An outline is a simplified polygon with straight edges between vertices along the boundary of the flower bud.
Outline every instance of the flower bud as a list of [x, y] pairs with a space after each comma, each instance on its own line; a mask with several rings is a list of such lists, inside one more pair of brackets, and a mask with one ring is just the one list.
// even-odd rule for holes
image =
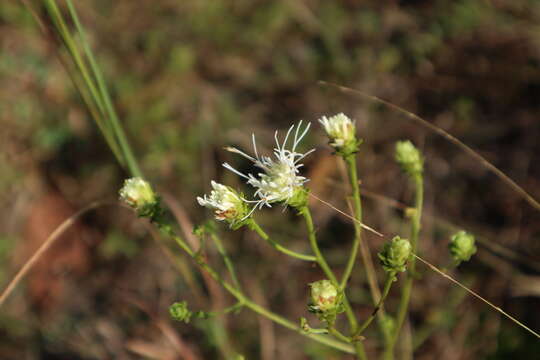
[[423, 171], [423, 158], [418, 149], [408, 140], [404, 141], [399, 141], [396, 143], [395, 154], [395, 158], [396, 160], [405, 172], [412, 176], [421, 174]]
[[331, 311], [336, 309], [340, 302], [339, 295], [337, 288], [334, 286], [330, 280], [321, 280], [309, 284], [311, 291], [311, 296], [309, 306], [311, 312], [319, 313], [323, 313]]
[[383, 267], [386, 272], [391, 273], [404, 272], [406, 269], [406, 264], [412, 253], [412, 248], [409, 240], [400, 238], [401, 237], [397, 236], [390, 241], [386, 242], [384, 246], [382, 251], [378, 255], [378, 256]]
[[197, 200], [200, 205], [208, 208], [214, 210], [215, 218], [220, 221], [225, 221], [230, 224], [231, 228], [235, 228], [243, 222], [249, 213], [247, 205], [240, 195], [236, 191], [229, 187], [213, 181], [211, 183], [213, 189], [210, 194], [210, 196], [205, 195], [202, 197], [197, 197]]
[[356, 129], [354, 124], [349, 117], [342, 113], [329, 117], [323, 116], [319, 121], [323, 126], [326, 133], [330, 140], [330, 145], [335, 149], [337, 153], [343, 156], [347, 156], [357, 152], [361, 142], [356, 139]]
[[475, 239], [473, 235], [464, 231], [460, 231], [452, 236], [451, 241], [448, 246], [451, 254], [453, 258], [456, 262], [458, 264], [463, 261], [467, 261], [476, 253], [477, 249], [475, 245]]
[[120, 199], [135, 210], [136, 210], [139, 216], [144, 217], [152, 217], [158, 214], [159, 210], [159, 199], [148, 182], [138, 177], [134, 177], [125, 180], [123, 187], [119, 190]]
[[178, 321], [182, 321], [186, 323], [189, 323], [192, 313], [188, 308], [186, 300], [181, 302], [176, 302], [169, 307], [169, 311], [170, 315], [174, 320]]

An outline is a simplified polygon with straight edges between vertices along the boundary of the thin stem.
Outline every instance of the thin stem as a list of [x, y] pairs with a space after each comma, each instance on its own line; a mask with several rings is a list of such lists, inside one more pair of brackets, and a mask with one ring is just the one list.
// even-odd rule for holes
[[205, 262], [204, 258], [190, 248], [184, 240], [173, 232], [170, 226], [157, 223], [156, 224], [165, 235], [172, 237], [181, 248], [196, 262], [199, 267], [207, 273], [233, 296], [239, 302], [251, 310], [285, 327], [311, 339], [344, 352], [354, 354], [355, 352], [352, 346], [323, 335], [317, 334], [307, 334], [298, 326], [292, 322], [284, 318], [257, 304], [247, 297], [239, 290], [232, 285], [226, 282], [209, 264]]
[[309, 261], [317, 261], [317, 258], [315, 256], [302, 254], [289, 249], [281, 245], [277, 242], [269, 237], [269, 235], [260, 227], [256, 221], [252, 219], [249, 223], [248, 226], [254, 231], [263, 239], [267, 242], [273, 247], [277, 250], [287, 255], [295, 258], [300, 260]]
[[[317, 263], [321, 268], [326, 276], [337, 289], [339, 286], [338, 280], [329, 266], [321, 252], [318, 245], [311, 213], [308, 206], [304, 206], [300, 211], [305, 220], [309, 239], [312, 249], [315, 254]], [[349, 323], [351, 333], [355, 332], [358, 326], [357, 320], [352, 310], [351, 306], [345, 293], [343, 293], [343, 302], [345, 309], [345, 313]], [[361, 359], [367, 359], [363, 345], [359, 342], [354, 344], [357, 356]]]
[[387, 275], [387, 276], [383, 290], [383, 293], [371, 315], [361, 324], [356, 332], [352, 337], [352, 339], [362, 334], [363, 331], [369, 326], [381, 309], [383, 304], [389, 293], [390, 288], [395, 281], [395, 273], [391, 273]]
[[215, 233], [211, 233], [210, 235], [219, 253], [222, 257], [226, 267], [231, 277], [233, 283], [238, 290], [242, 290], [235, 270], [234, 265], [229, 256], [219, 236], [218, 237]]
[[312, 217], [309, 208], [306, 206], [300, 211], [303, 216], [305, 220], [309, 239], [311, 247], [316, 256], [316, 260], [319, 265], [328, 279], [331, 281], [334, 286], [339, 287], [338, 281], [336, 277], [326, 261], [319, 248], [316, 236]]
[[[354, 207], [354, 218], [362, 223], [362, 211], [360, 195], [358, 183], [356, 164], [356, 156], [352, 155], [345, 158], [347, 166], [349, 178], [352, 190], [352, 195]], [[356, 221], [354, 223], [355, 235], [350, 253], [339, 288], [343, 291], [346, 286], [353, 269], [361, 239], [361, 235], [362, 229]]]
[[[377, 313], [381, 320], [384, 315], [384, 306], [380, 302], [381, 296], [376, 273], [367, 243], [362, 240], [362, 207], [357, 170], [356, 156], [352, 155], [345, 158], [347, 166], [349, 182], [352, 191], [352, 195], [355, 221], [353, 221], [355, 232], [355, 238], [349, 259], [341, 284], [341, 288], [345, 289], [349, 277], [353, 269], [357, 254], [358, 247], [360, 247], [360, 252], [362, 261], [366, 274], [370, 291], [372, 302], [378, 309]], [[378, 322], [381, 326], [381, 331], [387, 342], [388, 332], [382, 328], [382, 322]]]
[[343, 334], [332, 325], [328, 327], [328, 331], [329, 333], [342, 341], [347, 342], [347, 343], [351, 342], [351, 338], [348, 337]]
[[[413, 284], [415, 274], [416, 262], [416, 256], [413, 256], [409, 262], [407, 277], [402, 290], [400, 302], [396, 319], [396, 326], [394, 332], [386, 345], [385, 358], [387, 360], [393, 359], [393, 351], [405, 320], [408, 310]], [[413, 178], [415, 185], [415, 210], [412, 221], [411, 232], [411, 239], [412, 253], [416, 255], [417, 249], [417, 245], [421, 223], [421, 219], [423, 204], [423, 179], [422, 174], [415, 174]]]

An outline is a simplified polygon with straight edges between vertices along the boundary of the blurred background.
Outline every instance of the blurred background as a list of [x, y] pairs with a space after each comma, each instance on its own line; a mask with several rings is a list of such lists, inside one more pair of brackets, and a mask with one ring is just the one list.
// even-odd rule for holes
[[[451, 234], [461, 228], [477, 235], [479, 252], [452, 274], [536, 330], [540, 328], [540, 213], [477, 162], [454, 145], [387, 107], [317, 83], [324, 79], [383, 98], [417, 114], [464, 141], [536, 197], [540, 198], [540, 2], [533, 0], [335, 1], [313, 0], [160, 1], [94, 0], [75, 3], [112, 94], [113, 100], [145, 176], [160, 190], [185, 235], [212, 215], [196, 204], [195, 197], [209, 191], [210, 179], [247, 189], [234, 174], [224, 172], [220, 164], [226, 160], [246, 171], [250, 164], [222, 150], [228, 144], [250, 151], [252, 131], [257, 134], [260, 153], [272, 150], [274, 130], [283, 131], [300, 119], [313, 123], [301, 150], [318, 149], [307, 158], [304, 172], [314, 193], [342, 209], [346, 209], [343, 165], [333, 157], [316, 119], [342, 111], [356, 120], [358, 135], [365, 140], [358, 157], [366, 223], [386, 234], [408, 235], [409, 227], [402, 208], [412, 205], [412, 187], [393, 160], [394, 142], [410, 138], [425, 154], [426, 203], [420, 243], [420, 254], [441, 268], [450, 264], [447, 246]], [[196, 320], [189, 324], [175, 323], [168, 316], [168, 305], [186, 299], [193, 310], [222, 309], [234, 300], [203, 277], [179, 251], [153, 239], [146, 225], [127, 210], [116, 205], [98, 208], [76, 223], [40, 261], [0, 310], [0, 359], [217, 359], [242, 354], [248, 359], [339, 359], [348, 357], [298, 336], [247, 311], [210, 321]], [[23, 2], [1, 1], [0, 6], [0, 202], [0, 283], [1, 289], [60, 222], [95, 200], [116, 200], [118, 190], [127, 174], [117, 163], [58, 58], [56, 45], [42, 32]], [[536, 338], [419, 264], [407, 334], [413, 338], [416, 359], [480, 359], [537, 358], [540, 344]], [[250, 297], [295, 322], [306, 313], [307, 283], [323, 277], [317, 268], [282, 256], [247, 230], [231, 233], [221, 223], [218, 227]], [[312, 204], [321, 244], [335, 270], [342, 271], [354, 229], [348, 220], [320, 203]], [[293, 212], [276, 207], [256, 213], [257, 218], [274, 238], [299, 251], [309, 251], [305, 230]], [[353, 274], [350, 295], [357, 314], [363, 319], [372, 312], [364, 274], [359, 265]], [[377, 333], [367, 331], [365, 345], [370, 355], [380, 351]], [[377, 236], [364, 233], [374, 257], [383, 244]], [[396, 309], [399, 293], [395, 287], [386, 305], [390, 312]], [[223, 269], [213, 247], [207, 248], [210, 262]], [[39, 2], [33, 3], [38, 14], [45, 12]]]

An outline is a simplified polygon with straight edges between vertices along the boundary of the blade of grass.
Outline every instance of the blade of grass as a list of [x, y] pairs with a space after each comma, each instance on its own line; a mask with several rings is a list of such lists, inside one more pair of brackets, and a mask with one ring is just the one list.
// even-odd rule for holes
[[71, 0], [66, 0], [68, 7], [68, 9], [77, 30], [80, 35], [81, 43], [86, 56], [87, 57], [93, 74], [97, 82], [99, 94], [103, 103], [114, 134], [117, 140], [131, 174], [140, 178], [142, 174], [140, 169], [127, 140], [124, 130], [120, 124], [117, 114], [112, 104], [109, 92], [104, 80], [102, 73], [96, 61], [88, 41], [83, 27], [81, 24], [74, 6], [73, 5]]

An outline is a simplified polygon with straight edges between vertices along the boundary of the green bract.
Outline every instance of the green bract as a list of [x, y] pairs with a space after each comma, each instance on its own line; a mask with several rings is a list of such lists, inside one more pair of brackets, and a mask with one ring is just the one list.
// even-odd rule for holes
[[467, 261], [476, 253], [477, 249], [475, 245], [475, 239], [473, 235], [464, 231], [460, 231], [453, 235], [450, 242], [448, 246], [451, 254], [453, 258], [456, 262], [458, 264], [463, 261]]
[[293, 207], [293, 208], [300, 209], [308, 205], [309, 189], [303, 186], [300, 186], [295, 189], [293, 193], [293, 196], [289, 198], [286, 202], [286, 204]]
[[419, 151], [408, 139], [404, 141], [399, 141], [396, 143], [395, 154], [395, 158], [396, 160], [405, 172], [412, 176], [418, 175], [423, 172], [423, 158]]
[[412, 252], [412, 248], [409, 240], [400, 238], [399, 236], [395, 236], [392, 240], [387, 242], [384, 246], [382, 251], [378, 255], [378, 256], [383, 267], [386, 272], [391, 273], [404, 272], [406, 269], [406, 264], [410, 257]]

